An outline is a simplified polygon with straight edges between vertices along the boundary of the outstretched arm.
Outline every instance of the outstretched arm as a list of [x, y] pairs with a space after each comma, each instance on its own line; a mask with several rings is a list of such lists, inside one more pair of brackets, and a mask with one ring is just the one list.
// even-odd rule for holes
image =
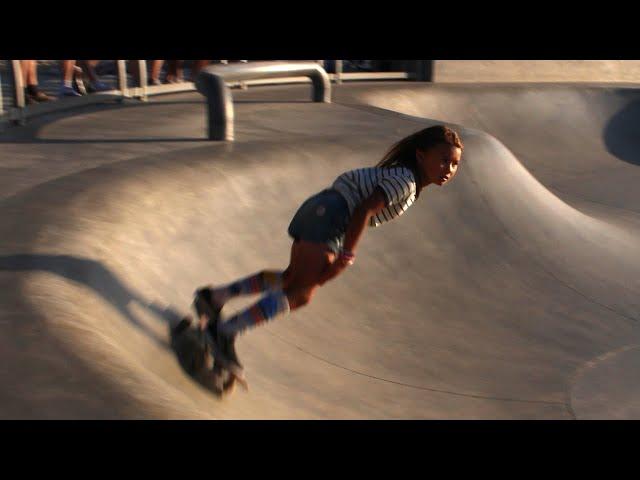
[[[355, 254], [356, 247], [362, 235], [364, 230], [369, 223], [372, 216], [376, 215], [388, 204], [384, 192], [380, 187], [376, 187], [371, 196], [355, 208], [346, 231], [343, 249], [348, 252]], [[345, 257], [338, 255], [334, 262], [327, 267], [319, 283], [321, 285], [332, 279], [340, 273], [349, 265], [348, 261]]]

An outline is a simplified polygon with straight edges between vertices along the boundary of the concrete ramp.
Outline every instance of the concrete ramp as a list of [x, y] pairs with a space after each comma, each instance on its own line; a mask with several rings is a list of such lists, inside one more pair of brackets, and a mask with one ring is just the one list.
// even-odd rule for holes
[[[640, 243], [633, 205], [617, 206], [635, 195], [609, 184], [605, 197], [590, 189], [590, 203], [575, 194], [587, 171], [613, 171], [623, 164], [628, 183], [638, 178], [633, 141], [625, 140], [623, 152], [607, 146], [607, 129], [618, 122], [617, 133], [634, 129], [620, 120], [634, 103], [607, 89], [562, 87], [583, 101], [557, 111], [556, 128], [574, 132], [572, 141], [548, 134], [535, 114], [520, 113], [519, 122], [535, 119], [523, 135], [510, 132], [496, 108], [492, 114], [476, 99], [477, 114], [464, 102], [455, 107], [455, 92], [407, 84], [346, 86], [337, 89], [335, 105], [279, 100], [281, 93], [306, 98], [306, 89], [295, 87], [250, 90], [237, 96], [237, 143], [219, 144], [195, 140], [204, 133], [204, 106], [196, 94], [177, 95], [136, 107], [86, 110], [74, 116], [43, 120], [19, 139], [3, 138], [14, 162], [38, 162], [33, 153], [48, 145], [59, 155], [68, 155], [70, 163], [14, 173], [24, 186], [0, 202], [0, 277], [1, 365], [0, 417], [7, 418], [337, 418], [640, 418], [640, 397], [634, 380], [640, 361], [639, 335]], [[300, 203], [347, 169], [375, 164], [392, 141], [439, 120], [459, 123], [466, 147], [459, 176], [446, 187], [429, 186], [400, 220], [365, 233], [356, 265], [322, 289], [308, 307], [240, 337], [237, 347], [252, 388], [219, 401], [184, 373], [170, 347], [168, 326], [188, 309], [194, 288], [205, 283], [225, 283], [264, 268], [286, 268], [289, 256], [288, 222]], [[561, 113], [588, 107], [590, 91], [610, 108], [587, 133]], [[550, 165], [557, 169], [567, 193], [562, 197], [549, 183]], [[251, 297], [228, 304], [227, 314], [257, 299]], [[399, 107], [395, 95], [403, 95], [413, 110]], [[535, 90], [531, 109], [547, 97]], [[566, 157], [554, 160], [547, 155], [564, 149]], [[484, 99], [473, 88], [460, 94]], [[514, 95], [527, 96], [525, 87]]]
[[581, 198], [589, 201], [639, 212], [640, 190], [636, 188], [637, 167], [640, 163], [640, 150], [637, 145], [640, 134], [640, 93], [634, 85], [607, 84], [595, 85], [563, 84], [443, 84], [407, 85], [405, 89], [397, 85], [384, 84], [362, 90], [348, 84], [343, 91], [354, 104], [366, 104], [413, 116], [431, 118], [479, 129], [490, 134], [507, 146], [537, 179], [561, 197], [567, 199]]

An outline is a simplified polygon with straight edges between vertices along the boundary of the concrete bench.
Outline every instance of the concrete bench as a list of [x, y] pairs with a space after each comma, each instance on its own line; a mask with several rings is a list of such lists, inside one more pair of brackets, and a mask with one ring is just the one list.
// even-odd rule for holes
[[234, 112], [231, 92], [227, 83], [266, 79], [293, 77], [310, 77], [312, 84], [312, 102], [331, 103], [331, 86], [329, 76], [319, 64], [311, 62], [252, 62], [246, 63], [208, 66], [201, 71], [196, 80], [196, 89], [207, 98], [208, 110], [208, 136], [209, 140], [228, 141], [234, 141]]

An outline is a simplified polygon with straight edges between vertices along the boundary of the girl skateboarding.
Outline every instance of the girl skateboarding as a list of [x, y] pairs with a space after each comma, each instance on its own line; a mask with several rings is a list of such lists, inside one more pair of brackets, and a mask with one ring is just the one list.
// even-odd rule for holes
[[[197, 290], [195, 301], [197, 310], [206, 310], [210, 321], [206, 328], [223, 356], [241, 368], [234, 349], [235, 338], [248, 329], [307, 305], [317, 288], [338, 275], [355, 262], [357, 246], [366, 226], [375, 227], [401, 216], [420, 195], [421, 190], [431, 184], [443, 186], [457, 174], [463, 148], [459, 135], [450, 128], [440, 125], [421, 130], [397, 142], [376, 166], [348, 171], [337, 177], [332, 186], [308, 198], [296, 212], [287, 230], [293, 240], [289, 266], [283, 271], [264, 270], [248, 277], [220, 287], [207, 286]], [[257, 303], [223, 322], [216, 321], [226, 301], [236, 296], [264, 292], [263, 296]]]

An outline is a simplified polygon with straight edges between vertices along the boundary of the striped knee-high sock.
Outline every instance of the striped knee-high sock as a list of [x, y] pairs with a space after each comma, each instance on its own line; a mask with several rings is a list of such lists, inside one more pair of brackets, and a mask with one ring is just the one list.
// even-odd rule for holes
[[283, 291], [273, 291], [264, 296], [255, 304], [243, 311], [235, 315], [225, 322], [220, 324], [220, 328], [224, 334], [234, 336], [243, 332], [260, 324], [271, 320], [280, 315], [288, 314], [290, 310], [288, 299], [286, 295]]
[[247, 277], [236, 281], [228, 285], [213, 289], [213, 297], [215, 301], [221, 305], [231, 298], [242, 295], [259, 293], [265, 291], [276, 291], [282, 289], [283, 277], [284, 271], [268, 270], [264, 270]]

